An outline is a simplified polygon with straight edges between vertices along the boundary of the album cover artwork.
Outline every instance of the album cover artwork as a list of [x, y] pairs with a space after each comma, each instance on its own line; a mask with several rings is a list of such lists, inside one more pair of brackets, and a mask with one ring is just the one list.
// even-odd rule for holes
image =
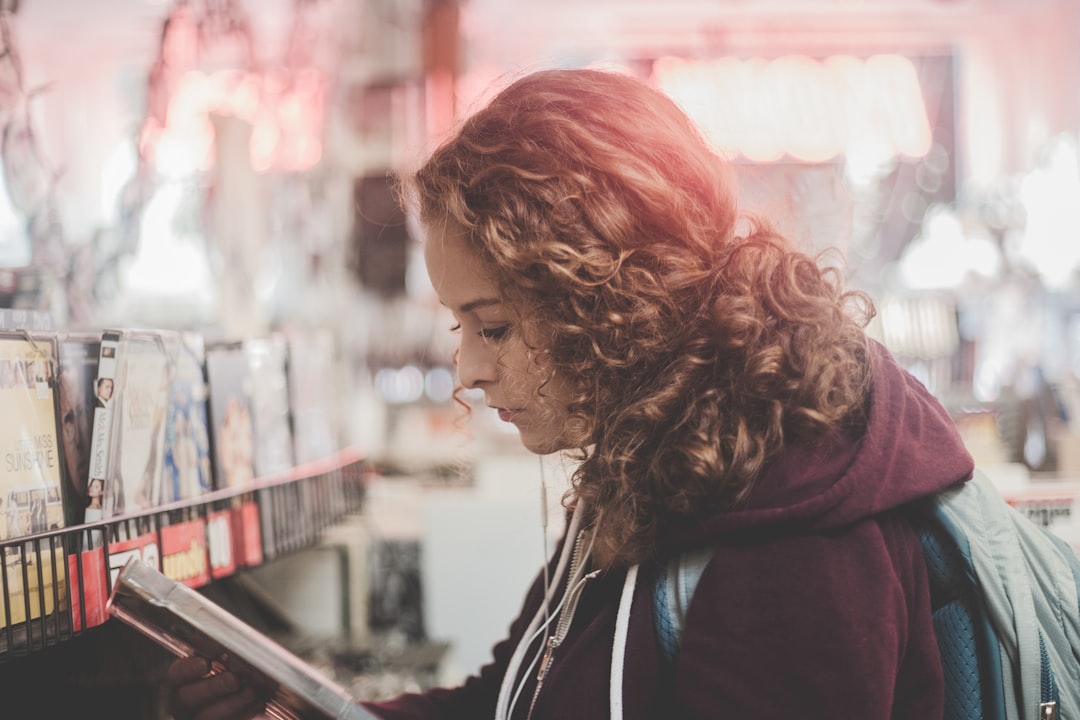
[[180, 657], [196, 654], [212, 659], [215, 671], [226, 669], [244, 678], [269, 699], [266, 715], [278, 718], [325, 718], [331, 720], [375, 720], [373, 716], [352, 698], [345, 689], [281, 646], [183, 583], [172, 579], [137, 558], [127, 562], [117, 579], [108, 603], [108, 612]]
[[209, 414], [215, 487], [219, 489], [243, 487], [251, 484], [255, 477], [254, 462], [254, 426], [252, 406], [252, 380], [248, 358], [242, 343], [212, 343], [206, 347], [206, 363], [209, 392]]
[[63, 458], [60, 446], [56, 383], [57, 348], [55, 335], [2, 332], [0, 336], [0, 424], [0, 451], [3, 457], [0, 470], [0, 541], [65, 527]]
[[287, 345], [283, 336], [276, 334], [267, 337], [253, 338], [244, 342], [250, 366], [255, 445], [254, 460], [255, 473], [258, 478], [278, 475], [293, 469], [295, 462], [290, 412], [287, 367]]
[[101, 343], [101, 333], [67, 333], [59, 337], [59, 412], [61, 432], [60, 442], [68, 490], [66, 497], [66, 521], [68, 525], [81, 524], [85, 519], [85, 511], [90, 502], [88, 487], [90, 472], [92, 430], [96, 398], [95, 391]]
[[208, 409], [208, 387], [205, 372], [205, 347], [202, 335], [192, 332], [178, 333], [172, 349], [173, 371], [170, 387], [165, 435], [165, 447], [161, 503], [166, 503], [193, 499], [214, 490]]
[[[99, 398], [112, 415], [107, 439], [108, 455], [106, 459], [103, 512], [106, 518], [155, 507], [161, 503], [166, 416], [171, 378], [171, 365], [167, 344], [169, 340], [166, 331], [124, 330], [118, 334], [111, 396], [103, 397], [105, 387], [100, 388]], [[99, 383], [105, 369], [106, 338], [103, 334], [102, 354], [99, 364]]]

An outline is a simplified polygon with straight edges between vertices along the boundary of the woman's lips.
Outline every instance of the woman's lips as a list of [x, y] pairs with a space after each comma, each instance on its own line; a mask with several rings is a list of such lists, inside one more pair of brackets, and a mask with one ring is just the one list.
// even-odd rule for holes
[[522, 412], [519, 410], [514, 410], [510, 409], [498, 408], [498, 415], [500, 419], [505, 422], [511, 422]]

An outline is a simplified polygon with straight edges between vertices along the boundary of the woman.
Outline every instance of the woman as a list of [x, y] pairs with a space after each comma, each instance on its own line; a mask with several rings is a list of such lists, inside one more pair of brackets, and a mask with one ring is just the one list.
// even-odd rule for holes
[[[740, 231], [731, 176], [684, 114], [665, 96], [626, 75], [586, 70], [553, 70], [526, 76], [500, 93], [422, 166], [410, 183], [426, 233], [425, 258], [434, 289], [457, 318], [459, 378], [464, 387], [479, 390], [533, 453], [570, 451], [580, 458], [565, 502], [572, 515], [563, 545], [533, 587], [493, 661], [461, 686], [367, 705], [384, 718], [744, 718], [941, 718], [942, 676], [921, 549], [903, 514], [910, 503], [970, 477], [974, 467], [943, 407], [862, 330], [872, 311], [867, 297], [841, 289], [837, 272], [798, 252], [762, 223]], [[658, 649], [652, 590], [664, 562], [701, 546], [715, 548], [689, 607], [678, 654], [669, 666]], [[187, 714], [205, 702], [241, 700], [213, 689], [231, 677], [188, 685], [205, 667], [193, 661], [174, 665], [172, 679]]]

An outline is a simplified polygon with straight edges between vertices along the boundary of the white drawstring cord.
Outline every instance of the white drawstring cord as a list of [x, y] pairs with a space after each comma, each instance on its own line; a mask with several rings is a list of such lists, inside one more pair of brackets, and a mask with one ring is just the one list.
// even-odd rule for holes
[[630, 612], [636, 585], [638, 572], [638, 565], [634, 565], [627, 572], [622, 591], [617, 615], [610, 668], [610, 714], [611, 720], [622, 720], [623, 712], [623, 681], [625, 654], [628, 632]]
[[[542, 619], [548, 614], [548, 607], [559, 584], [554, 582], [546, 591], [544, 599], [522, 637], [510, 659], [501, 684], [495, 712], [495, 720], [509, 720], [509, 711], [513, 687], [528, 647], [538, 632], [543, 632], [541, 625]], [[572, 549], [584, 515], [584, 503], [579, 500], [573, 513], [566, 533], [560, 558], [554, 574], [555, 579], [563, 576], [572, 553]]]

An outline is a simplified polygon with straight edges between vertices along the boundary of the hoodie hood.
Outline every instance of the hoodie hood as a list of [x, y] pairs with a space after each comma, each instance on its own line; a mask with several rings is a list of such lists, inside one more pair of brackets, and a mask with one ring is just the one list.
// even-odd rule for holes
[[765, 530], [771, 532], [821, 530], [843, 527], [867, 517], [891, 510], [971, 478], [975, 465], [947, 411], [925, 386], [899, 365], [883, 346], [872, 341], [874, 372], [866, 434], [853, 440], [837, 432], [815, 447], [792, 446], [785, 449], [780, 457], [763, 471], [744, 504], [672, 530], [664, 545], [676, 549], [696, 545], [724, 535]]

